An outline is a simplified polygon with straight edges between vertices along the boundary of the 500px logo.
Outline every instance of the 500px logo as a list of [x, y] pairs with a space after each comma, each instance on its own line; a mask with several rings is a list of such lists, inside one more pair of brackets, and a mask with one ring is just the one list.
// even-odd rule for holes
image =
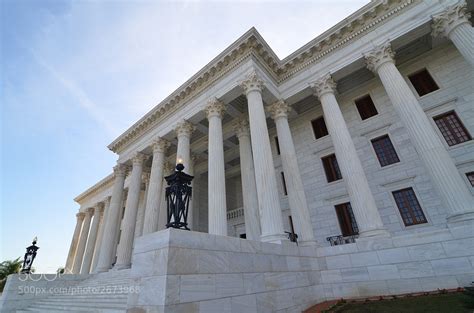
[[59, 278], [60, 278], [64, 275], [72, 273], [67, 269], [63, 271], [65, 272], [47, 273], [36, 274], [34, 273], [20, 273], [18, 279], [23, 282], [30, 281], [39, 281], [43, 280], [48, 281], [54, 281]]

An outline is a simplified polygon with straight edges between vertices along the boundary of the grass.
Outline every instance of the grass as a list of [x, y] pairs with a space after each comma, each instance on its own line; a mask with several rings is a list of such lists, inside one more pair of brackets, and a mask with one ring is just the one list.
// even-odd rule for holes
[[458, 292], [457, 293], [441, 294], [412, 297], [407, 297], [389, 300], [372, 301], [361, 303], [348, 303], [344, 305], [335, 307], [329, 312], [340, 313], [425, 313], [470, 313], [474, 312], [473, 299], [465, 294]]

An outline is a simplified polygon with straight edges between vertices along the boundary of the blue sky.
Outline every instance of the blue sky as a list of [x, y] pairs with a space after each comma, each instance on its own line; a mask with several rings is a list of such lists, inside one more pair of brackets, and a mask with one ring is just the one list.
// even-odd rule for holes
[[1, 37], [0, 80], [1, 169], [0, 176], [0, 261], [21, 257], [34, 236], [38, 236], [40, 248], [35, 266], [39, 272], [51, 272], [64, 265], [75, 223], [75, 214], [79, 208], [73, 198], [111, 172], [117, 158], [106, 146], [131, 125], [251, 27], [255, 26], [280, 58], [285, 57], [365, 4], [368, 0], [324, 1], [102, 1], [81, 1], [1, 0], [0, 33]]

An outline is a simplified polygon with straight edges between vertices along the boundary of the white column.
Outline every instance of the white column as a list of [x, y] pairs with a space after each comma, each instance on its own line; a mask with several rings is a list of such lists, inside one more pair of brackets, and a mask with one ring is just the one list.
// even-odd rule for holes
[[153, 233], [159, 230], [159, 217], [161, 198], [164, 197], [163, 190], [164, 175], [163, 174], [165, 153], [170, 144], [169, 142], [161, 138], [157, 138], [153, 143], [153, 156], [149, 187], [149, 191], [147, 194], [145, 218], [143, 234]]
[[283, 229], [282, 214], [280, 204], [275, 171], [271, 149], [262, 96], [261, 92], [264, 86], [263, 82], [253, 70], [241, 84], [246, 94], [248, 105], [252, 149], [253, 153], [255, 174], [259, 207], [262, 234], [260, 239], [265, 242], [281, 243], [283, 241], [287, 240]]
[[114, 268], [119, 269], [129, 268], [131, 264], [132, 249], [133, 245], [136, 221], [138, 207], [141, 187], [143, 164], [146, 156], [138, 151], [132, 159], [132, 170], [130, 178], [125, 213], [122, 225], [122, 231], [119, 245], [117, 249], [117, 261]]
[[260, 241], [261, 232], [260, 225], [260, 219], [258, 209], [258, 201], [252, 152], [251, 147], [249, 124], [247, 118], [240, 118], [234, 126], [234, 130], [239, 141], [240, 163], [241, 169], [241, 177], [243, 201], [244, 215], [246, 234], [247, 239], [251, 240]]
[[467, 9], [467, 5], [464, 1], [449, 7], [444, 11], [437, 15], [433, 16], [432, 33], [434, 37], [441, 35], [450, 39], [471, 66], [474, 66], [474, 30], [469, 19], [470, 18], [470, 14]]
[[185, 167], [184, 172], [187, 173], [189, 165], [190, 159], [190, 138], [192, 133], [195, 129], [194, 125], [187, 121], [183, 120], [175, 126], [175, 132], [177, 136], [178, 142], [177, 146], [176, 163], [182, 163]]
[[[187, 225], [190, 230], [194, 230], [194, 206], [195, 192], [194, 185], [195, 187], [194, 180], [191, 182], [192, 192], [192, 196], [189, 202], [189, 206], [187, 220], [188, 225]], [[194, 176], [194, 168], [195, 162], [197, 158], [196, 155], [191, 155], [189, 162], [188, 170], [186, 173], [192, 176]]]
[[170, 175], [174, 172], [175, 168], [174, 164], [165, 161], [163, 169], [164, 173], [162, 180], [162, 196], [160, 201], [160, 205], [158, 221], [158, 230], [161, 230], [166, 229], [167, 219], [167, 206], [165, 194], [165, 190], [167, 186], [166, 182], [164, 179], [165, 176], [169, 176]]
[[77, 247], [82, 225], [84, 218], [84, 213], [81, 212], [76, 214], [76, 219], [77, 217], [75, 228], [71, 242], [69, 251], [65, 267], [65, 273], [68, 274], [72, 273], [73, 265], [74, 261], [74, 257], [76, 253]]
[[360, 237], [366, 237], [384, 235], [389, 235], [384, 227], [360, 160], [336, 98], [335, 93], [336, 85], [329, 74], [315, 82], [312, 86], [321, 102], [325, 121], [334, 146], [336, 156], [349, 196], [352, 208], [358, 225]]
[[87, 209], [85, 213], [85, 215], [82, 228], [80, 237], [77, 249], [73, 267], [73, 274], [79, 274], [80, 272], [85, 250], [86, 244], [88, 237], [90, 226], [92, 213], [91, 209]]
[[136, 224], [135, 229], [135, 233], [134, 237], [135, 239], [143, 235], [144, 222], [147, 196], [150, 178], [150, 173], [142, 173], [142, 178], [143, 184], [145, 189], [144, 189], [142, 201], [139, 205], [137, 213]]
[[209, 222], [209, 233], [211, 234], [227, 236], [227, 217], [225, 179], [225, 170], [222, 127], [222, 119], [225, 109], [225, 105], [217, 99], [213, 97], [207, 104], [205, 109], [209, 123], [209, 145], [208, 150], [209, 154], [208, 163], [208, 179], [209, 193], [208, 191], [209, 212], [208, 216]]
[[127, 166], [119, 163], [114, 169], [115, 178], [109, 208], [104, 226], [104, 234], [101, 241], [101, 251], [100, 253], [96, 271], [101, 272], [108, 271], [110, 268], [114, 258], [113, 254], [115, 247], [115, 240], [116, 234], [119, 230], [119, 225], [117, 222], [121, 214], [123, 197], [124, 184]]
[[92, 207], [93, 213], [93, 219], [88, 238], [84, 256], [80, 272], [80, 274], [89, 274], [90, 272], [95, 247], [99, 228], [100, 222], [100, 214], [99, 210], [103, 210], [103, 203], [98, 203], [93, 209]]
[[449, 154], [444, 147], [442, 141], [433, 128], [417, 99], [396, 67], [393, 58], [394, 54], [391, 49], [390, 44], [386, 43], [365, 55], [368, 68], [378, 74], [395, 110], [406, 128], [416, 149], [441, 197], [447, 205], [449, 214], [447, 222], [455, 222], [474, 218], [474, 199]]
[[105, 225], [105, 219], [107, 216], [107, 212], [109, 211], [110, 201], [110, 197], [107, 197], [104, 201], [104, 205], [103, 209], [99, 211], [100, 215], [100, 222], [98, 236], [96, 242], [96, 246], [94, 252], [93, 261], [92, 263], [91, 272], [95, 272], [97, 267], [99, 257], [101, 250], [102, 239], [104, 231]]
[[288, 113], [291, 107], [282, 100], [279, 100], [271, 105], [269, 108], [272, 118], [275, 122], [277, 130], [278, 140], [280, 148], [282, 164], [285, 176], [285, 181], [288, 194], [288, 199], [292, 217], [296, 227], [296, 233], [298, 233], [299, 241], [302, 245], [314, 245], [316, 244], [309, 210], [297, 160], [296, 152], [288, 121]]

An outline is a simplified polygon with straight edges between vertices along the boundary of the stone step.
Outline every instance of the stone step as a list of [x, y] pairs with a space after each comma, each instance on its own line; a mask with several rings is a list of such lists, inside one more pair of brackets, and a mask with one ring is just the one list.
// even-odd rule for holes
[[90, 309], [101, 309], [105, 308], [116, 309], [126, 309], [126, 303], [121, 303], [91, 302], [83, 302], [85, 303], [67, 301], [59, 303], [57, 302], [49, 302], [45, 301], [43, 302], [37, 302], [31, 306], [32, 308], [37, 307], [51, 307], [55, 308], [74, 307], [78, 307]]
[[15, 312], [20, 313], [29, 313], [33, 312], [40, 313], [61, 312], [66, 312], [87, 313], [126, 313], [126, 309], [82, 309], [74, 308], [70, 309], [46, 308], [32, 308], [34, 307], [22, 310], [18, 310]]
[[[46, 299], [51, 300], [58, 301], [62, 301], [66, 299], [75, 299], [79, 300], [88, 299], [126, 299], [128, 298], [128, 294], [97, 294], [93, 295], [83, 294], [85, 295], [78, 294], [74, 295], [68, 294], [58, 294], [60, 295], [55, 295], [45, 298]], [[41, 299], [40, 301], [45, 300]]]
[[27, 309], [39, 310], [37, 309], [44, 310], [69, 311], [80, 312], [104, 312], [104, 310], [122, 312], [126, 311], [126, 304], [124, 305], [107, 306], [96, 304], [91, 305], [93, 306], [78, 305], [77, 303], [69, 304], [65, 303], [61, 305], [53, 304], [34, 304]]
[[72, 297], [52, 298], [48, 298], [40, 300], [34, 303], [66, 303], [64, 302], [72, 303], [76, 302], [81, 304], [85, 302], [88, 303], [118, 303], [123, 304], [127, 302], [127, 297], [123, 297], [119, 298], [115, 297], [114, 298], [108, 297], [110, 298], [104, 297], [78, 297], [70, 296]]

